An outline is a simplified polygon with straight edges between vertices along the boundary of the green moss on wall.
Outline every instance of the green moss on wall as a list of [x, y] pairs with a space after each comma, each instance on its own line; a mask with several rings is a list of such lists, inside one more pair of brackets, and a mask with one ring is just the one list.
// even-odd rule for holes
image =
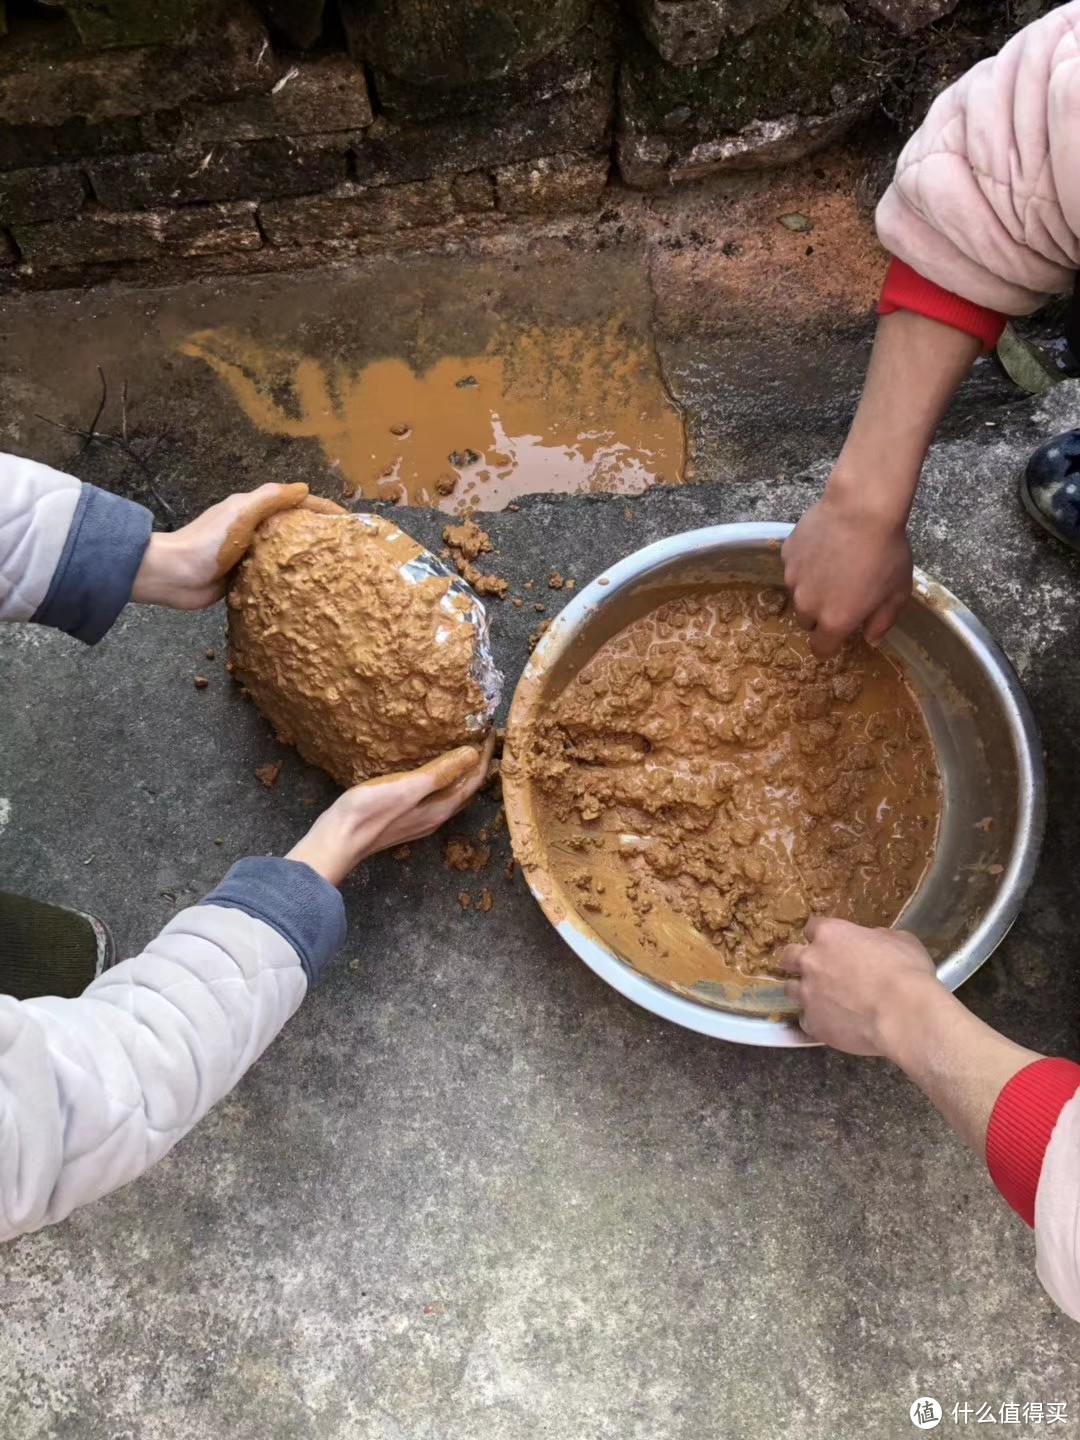
[[354, 13], [368, 59], [382, 71], [415, 84], [449, 88], [477, 83], [520, 71], [545, 56], [586, 22], [593, 7], [592, 0], [342, 0], [343, 10]]
[[695, 68], [667, 65], [640, 35], [628, 37], [624, 77], [624, 98], [634, 126], [654, 134], [709, 135], [738, 131], [754, 120], [769, 120], [793, 113], [827, 114], [850, 103], [869, 88], [867, 29], [849, 22], [840, 8], [817, 5], [802, 0], [788, 11], [731, 42], [715, 60]]

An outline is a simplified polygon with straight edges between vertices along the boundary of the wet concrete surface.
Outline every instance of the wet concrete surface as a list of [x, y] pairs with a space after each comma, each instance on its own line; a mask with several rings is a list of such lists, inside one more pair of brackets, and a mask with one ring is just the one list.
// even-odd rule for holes
[[[905, 1436], [917, 1394], [952, 1403], [1063, 1400], [1080, 1424], [1075, 1332], [1037, 1285], [1031, 1237], [934, 1112], [886, 1065], [815, 1051], [776, 1053], [726, 1046], [657, 1021], [608, 990], [555, 938], [521, 883], [504, 880], [505, 833], [487, 873], [448, 873], [436, 840], [365, 866], [346, 886], [351, 935], [339, 964], [240, 1086], [158, 1168], [122, 1192], [0, 1252], [0, 1435], [6, 1440], [277, 1440], [675, 1440]], [[279, 746], [223, 674], [223, 611], [194, 615], [131, 609], [96, 650], [23, 626], [3, 631], [0, 863], [5, 885], [100, 912], [131, 950], [245, 853], [283, 852], [333, 794], [329, 783]], [[338, 347], [354, 358], [425, 345], [426, 262], [387, 285], [387, 271], [23, 298], [5, 305], [0, 444], [138, 493], [139, 475], [115, 447], [91, 450], [32, 415], [85, 424], [97, 402], [96, 364], [108, 373], [113, 406], [127, 376], [131, 432], [157, 441], [155, 486], [180, 519], [229, 491], [267, 479], [304, 479], [337, 494], [317, 441], [266, 436], [238, 413], [223, 386], [174, 347], [189, 328], [242, 323], [267, 341]], [[463, 287], [457, 325], [475, 354], [496, 312], [569, 319], [590, 292], [597, 315], [617, 304], [658, 343], [706, 483], [623, 497], [534, 498], [483, 520], [496, 546], [489, 568], [548, 610], [492, 603], [494, 647], [513, 687], [535, 626], [569, 597], [545, 587], [552, 570], [583, 582], [616, 558], [666, 534], [728, 519], [794, 519], [816, 493], [847, 415], [869, 322], [854, 320], [758, 359], [778, 406], [744, 390], [720, 331], [662, 309], [635, 254], [603, 256], [575, 299], [569, 260], [493, 276], [486, 309]], [[1080, 393], [1064, 385], [1040, 408], [989, 379], [932, 457], [913, 523], [917, 560], [974, 607], [1016, 662], [1045, 733], [1051, 785], [1050, 826], [1039, 876], [1012, 936], [962, 993], [975, 1011], [1028, 1046], [1076, 1056], [1075, 870], [1080, 844], [1079, 560], [1043, 538], [1015, 503], [1015, 472], [1032, 445], [1080, 416]], [[401, 518], [419, 540], [435, 545], [445, 517], [414, 509]], [[491, 912], [462, 911], [457, 892], [493, 889]], [[454, 830], [472, 835], [494, 812], [487, 799]], [[254, 768], [284, 759], [276, 789], [260, 786]]]

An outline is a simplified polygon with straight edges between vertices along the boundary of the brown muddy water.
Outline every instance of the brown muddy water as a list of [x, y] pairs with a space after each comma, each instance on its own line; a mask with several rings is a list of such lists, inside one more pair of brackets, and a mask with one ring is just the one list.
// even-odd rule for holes
[[329, 465], [341, 473], [341, 495], [440, 508], [453, 513], [500, 509], [526, 493], [601, 491], [633, 495], [663, 483], [681, 483], [689, 477], [682, 415], [666, 390], [654, 350], [640, 333], [614, 319], [600, 324], [500, 329], [480, 355], [444, 355], [419, 374], [401, 357], [378, 357], [355, 370], [292, 350], [270, 348], [229, 329], [195, 331], [179, 346], [183, 354], [202, 360], [219, 377], [249, 420], [267, 434], [317, 439]]

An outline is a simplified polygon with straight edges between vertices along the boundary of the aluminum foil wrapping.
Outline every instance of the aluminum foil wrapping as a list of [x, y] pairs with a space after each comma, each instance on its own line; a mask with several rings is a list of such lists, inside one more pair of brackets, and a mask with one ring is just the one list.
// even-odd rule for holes
[[[453, 627], [465, 624], [473, 625], [476, 633], [472, 670], [472, 676], [484, 698], [484, 710], [467, 715], [467, 729], [481, 735], [491, 727], [501, 697], [504, 678], [496, 666], [492, 655], [489, 622], [484, 605], [469, 585], [452, 569], [427, 549], [420, 547], [418, 555], [399, 566], [399, 573], [407, 583], [418, 584], [433, 578], [447, 579], [450, 583], [440, 605], [446, 620], [436, 633], [436, 643], [445, 642], [453, 632]], [[359, 513], [356, 518], [374, 528], [380, 523], [374, 517]], [[411, 535], [412, 544], [420, 545]], [[396, 531], [404, 536], [408, 532]]]

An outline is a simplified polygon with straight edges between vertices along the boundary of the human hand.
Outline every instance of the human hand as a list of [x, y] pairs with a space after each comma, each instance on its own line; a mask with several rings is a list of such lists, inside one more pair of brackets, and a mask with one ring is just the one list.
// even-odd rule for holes
[[808, 510], [783, 546], [784, 581], [790, 593], [797, 622], [809, 631], [809, 643], [814, 654], [823, 659], [837, 655], [844, 641], [861, 625], [868, 644], [879, 645], [895, 621], [912, 588], [913, 560], [904, 520], [864, 502], [835, 473], [821, 500]]
[[363, 860], [376, 852], [428, 836], [469, 803], [486, 778], [496, 739], [491, 731], [482, 751], [470, 746], [458, 748], [411, 772], [401, 772], [357, 785], [346, 792], [318, 818], [305, 837], [285, 857], [305, 863], [336, 886]]
[[811, 918], [806, 927], [807, 945], [786, 945], [780, 957], [781, 968], [797, 978], [786, 983], [786, 993], [801, 1009], [800, 1025], [810, 1038], [851, 1054], [870, 1056], [894, 1055], [901, 1028], [918, 1023], [919, 1012], [936, 991], [943, 990], [928, 952], [914, 936], [904, 931], [865, 928], [834, 918]]
[[162, 605], [181, 610], [203, 609], [224, 596], [227, 576], [246, 552], [259, 525], [271, 515], [305, 503], [309, 494], [307, 484], [267, 484], [248, 492], [234, 494], [207, 509], [193, 521], [175, 532], [154, 532], [135, 579], [131, 598], [137, 602]]

